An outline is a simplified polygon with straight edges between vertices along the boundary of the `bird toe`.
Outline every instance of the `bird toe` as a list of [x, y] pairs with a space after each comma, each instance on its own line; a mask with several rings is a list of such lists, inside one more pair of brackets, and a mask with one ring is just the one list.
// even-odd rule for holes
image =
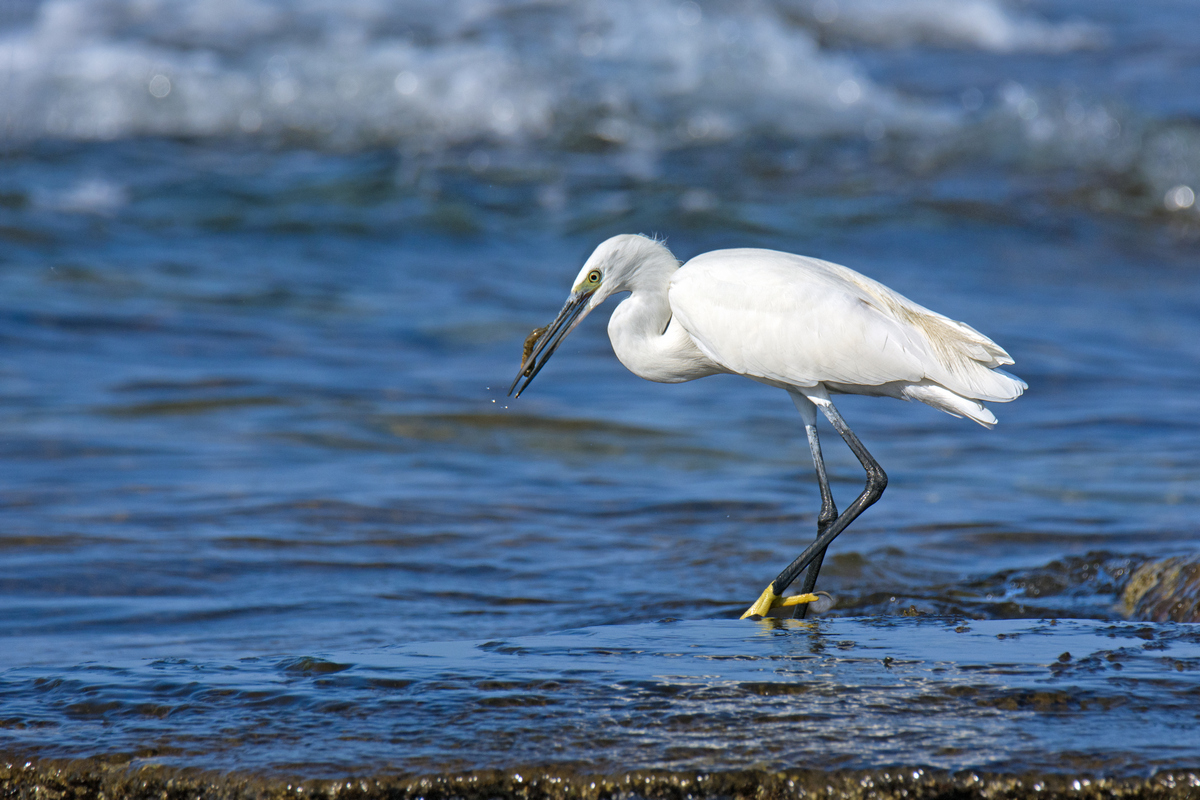
[[768, 585], [757, 600], [742, 614], [741, 619], [756, 616], [765, 616], [773, 609], [815, 602], [819, 599], [816, 594], [806, 593], [783, 597], [774, 592], [773, 583]]

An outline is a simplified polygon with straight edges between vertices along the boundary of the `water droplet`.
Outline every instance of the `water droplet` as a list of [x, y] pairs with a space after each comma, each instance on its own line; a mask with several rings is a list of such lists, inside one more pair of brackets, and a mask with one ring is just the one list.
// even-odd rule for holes
[[836, 0], [818, 0], [813, 7], [813, 15], [817, 22], [824, 24], [829, 24], [835, 22], [839, 15], [839, 7]]
[[398, 94], [406, 96], [414, 93], [419, 88], [419, 79], [411, 72], [407, 71], [403, 71], [398, 74], [394, 80], [394, 87]]
[[1171, 211], [1177, 211], [1192, 207], [1195, 201], [1195, 193], [1193, 189], [1186, 185], [1178, 185], [1168, 190], [1165, 195], [1164, 200], [1164, 204], [1167, 209]]
[[506, 99], [499, 99], [494, 102], [492, 106], [492, 114], [495, 119], [500, 122], [506, 122], [512, 119], [515, 112], [515, 108], [512, 102]]
[[253, 109], [248, 109], [241, 112], [239, 119], [239, 126], [241, 130], [247, 133], [253, 133], [258, 131], [261, 127], [263, 119], [260, 113]]
[[579, 37], [579, 51], [582, 56], [591, 58], [600, 54], [603, 49], [604, 41], [600, 35], [592, 32], [586, 32]]
[[161, 74], [156, 74], [151, 79], [148, 86], [149, 93], [156, 98], [160, 99], [164, 98], [170, 94], [172, 86], [168, 77]]
[[467, 160], [468, 165], [471, 170], [478, 173], [486, 170], [490, 164], [490, 158], [488, 154], [481, 150], [475, 150], [470, 153]]
[[677, 10], [677, 16], [681, 24], [687, 27], [691, 27], [697, 25], [701, 22], [703, 15], [699, 5], [691, 0], [689, 0], [680, 5]]
[[852, 79], [846, 79], [839, 84], [836, 91], [839, 99], [843, 104], [850, 105], [855, 103], [862, 97], [862, 90], [858, 82]]

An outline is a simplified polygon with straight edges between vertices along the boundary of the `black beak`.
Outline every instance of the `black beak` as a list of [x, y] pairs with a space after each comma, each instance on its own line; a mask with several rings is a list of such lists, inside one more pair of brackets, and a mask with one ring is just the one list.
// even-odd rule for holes
[[545, 365], [566, 336], [582, 321], [588, 306], [588, 301], [594, 292], [573, 292], [562, 309], [554, 320], [534, 342], [532, 347], [525, 358], [508, 394], [519, 397]]

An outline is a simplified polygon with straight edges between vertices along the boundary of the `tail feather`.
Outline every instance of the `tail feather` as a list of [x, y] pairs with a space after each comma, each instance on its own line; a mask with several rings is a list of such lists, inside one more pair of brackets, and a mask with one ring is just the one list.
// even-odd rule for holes
[[948, 370], [946, 375], [937, 377], [937, 382], [943, 384], [950, 392], [976, 400], [995, 402], [1009, 402], [1021, 396], [1027, 387], [1024, 381], [999, 368], [989, 369], [977, 364], [959, 364], [955, 370]]
[[956, 417], [966, 417], [988, 428], [994, 427], [998, 421], [994, 414], [980, 402], [960, 395], [933, 382], [908, 385], [903, 390], [903, 395], [909, 399], [917, 400]]

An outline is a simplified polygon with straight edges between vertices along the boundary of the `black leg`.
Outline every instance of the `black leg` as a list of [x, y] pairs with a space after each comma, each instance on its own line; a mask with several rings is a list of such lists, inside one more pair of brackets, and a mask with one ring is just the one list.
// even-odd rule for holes
[[[781, 595], [803, 570], [811, 564], [818, 564], [829, 544], [865, 510], [879, 499], [887, 485], [887, 476], [878, 463], [870, 454], [847, 425], [827, 396], [811, 396], [807, 398], [820, 408], [834, 428], [854, 453], [867, 473], [866, 487], [855, 501], [842, 513], [822, 528], [819, 517], [819, 534], [816, 540], [772, 582], [771, 589], [776, 595]], [[824, 483], [822, 510], [824, 513], [827, 485], [827, 479]], [[824, 472], [823, 463], [818, 460], [818, 476]], [[815, 570], [810, 570], [815, 585]], [[818, 451], [814, 449], [814, 459], [818, 458]], [[832, 507], [831, 495], [828, 503]]]
[[[805, 427], [819, 484], [821, 497], [821, 508], [817, 523], [817, 533], [818, 539], [837, 518], [838, 512], [829, 485], [816, 427], [815, 414], [811, 424], [806, 418]], [[802, 586], [801, 593], [806, 594], [813, 592], [826, 550], [822, 549], [808, 566]], [[802, 619], [806, 617], [809, 606], [806, 602], [796, 607], [795, 617]]]

